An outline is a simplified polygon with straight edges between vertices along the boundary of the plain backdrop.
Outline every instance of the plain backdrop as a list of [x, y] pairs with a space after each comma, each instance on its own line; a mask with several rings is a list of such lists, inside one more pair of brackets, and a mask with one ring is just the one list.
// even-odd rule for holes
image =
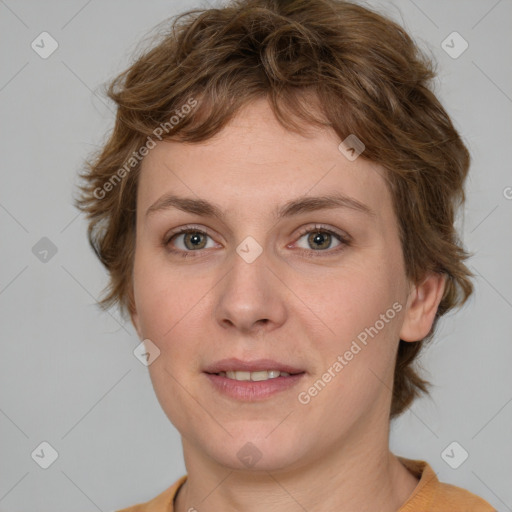
[[[95, 303], [107, 281], [105, 272], [87, 244], [85, 220], [72, 205], [73, 191], [85, 157], [103, 142], [114, 121], [114, 105], [102, 95], [102, 85], [129, 65], [132, 52], [157, 23], [192, 7], [209, 7], [206, 1], [75, 0], [71, 1], [0, 0], [1, 224], [0, 307], [1, 322], [0, 397], [0, 512], [62, 512], [109, 511], [151, 499], [185, 473], [179, 436], [157, 404], [146, 367], [132, 354], [139, 341], [131, 325], [124, 322], [116, 311], [102, 313]], [[474, 254], [468, 264], [477, 275], [475, 294], [462, 310], [441, 320], [436, 338], [421, 358], [425, 376], [434, 383], [430, 399], [422, 399], [392, 425], [391, 446], [397, 455], [428, 460], [442, 481], [453, 483], [482, 496], [500, 511], [512, 510], [512, 379], [510, 369], [512, 358], [512, 178], [510, 156], [512, 137], [512, 0], [460, 0], [454, 1], [398, 0], [366, 3], [400, 22], [439, 64], [436, 91], [471, 151], [473, 159], [464, 214], [458, 220], [464, 245]], [[446, 463], [441, 454], [454, 442], [456, 458], [466, 451], [468, 458], [455, 470]], [[51, 458], [53, 449], [58, 457], [48, 469], [40, 467], [42, 451]], [[55, 44], [59, 46], [47, 59], [39, 55]], [[43, 36], [46, 42], [33, 49]], [[467, 44], [467, 50], [453, 58]]]

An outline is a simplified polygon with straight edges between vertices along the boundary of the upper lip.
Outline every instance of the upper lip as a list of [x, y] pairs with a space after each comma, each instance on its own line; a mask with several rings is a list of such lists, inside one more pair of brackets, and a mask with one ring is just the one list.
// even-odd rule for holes
[[302, 369], [270, 359], [261, 359], [250, 361], [245, 361], [235, 358], [229, 358], [220, 360], [206, 367], [203, 371], [210, 374], [229, 371], [247, 371], [252, 372], [270, 370], [286, 372], [292, 374], [301, 373], [305, 372]]

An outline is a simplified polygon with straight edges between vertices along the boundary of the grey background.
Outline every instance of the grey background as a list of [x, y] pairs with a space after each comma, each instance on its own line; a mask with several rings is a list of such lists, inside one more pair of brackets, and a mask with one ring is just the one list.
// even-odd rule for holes
[[[185, 473], [179, 436], [158, 405], [146, 369], [132, 353], [139, 342], [132, 326], [122, 321], [117, 312], [102, 313], [95, 303], [106, 283], [106, 274], [86, 243], [86, 223], [71, 204], [76, 175], [88, 153], [100, 145], [114, 122], [113, 105], [101, 93], [100, 85], [128, 66], [131, 54], [149, 30], [164, 19], [186, 9], [209, 4], [189, 1], [43, 1], [0, 0], [0, 49], [1, 169], [0, 210], [2, 249], [0, 272], [1, 354], [0, 363], [0, 511], [109, 511], [151, 499]], [[462, 486], [483, 497], [501, 511], [512, 510], [512, 379], [509, 367], [512, 360], [512, 273], [510, 269], [512, 246], [512, 177], [510, 159], [512, 96], [511, 84], [512, 0], [447, 1], [403, 0], [367, 3], [399, 21], [438, 61], [439, 76], [436, 90], [472, 152], [473, 160], [465, 214], [459, 221], [465, 246], [474, 253], [469, 263], [477, 275], [475, 295], [461, 311], [442, 320], [436, 339], [421, 359], [426, 375], [435, 383], [431, 399], [422, 399], [392, 425], [391, 447], [398, 455], [429, 460], [440, 480]], [[457, 60], [449, 56], [440, 45], [453, 30], [459, 32], [470, 46]], [[451, 469], [440, 456], [442, 451], [455, 440], [470, 454], [458, 469]], [[48, 31], [60, 46], [51, 56], [43, 60], [30, 46], [42, 31]], [[58, 451], [58, 459], [47, 469], [40, 468], [30, 455], [45, 440]], [[51, 240], [58, 252], [42, 263], [31, 250], [43, 236]]]

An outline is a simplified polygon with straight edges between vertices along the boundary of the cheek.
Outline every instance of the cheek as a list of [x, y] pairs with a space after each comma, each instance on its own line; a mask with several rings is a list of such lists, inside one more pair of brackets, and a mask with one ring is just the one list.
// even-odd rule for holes
[[136, 255], [134, 266], [134, 299], [142, 334], [146, 337], [158, 341], [169, 337], [173, 332], [180, 321], [187, 318], [201, 297], [201, 281], [194, 278], [192, 281], [182, 272], [163, 261], [149, 250], [141, 249]]
[[[400, 317], [397, 310], [403, 309], [405, 305], [392, 307], [396, 303], [401, 303], [403, 299], [402, 287], [400, 284], [402, 280], [400, 268], [395, 267], [391, 264], [381, 263], [372, 264], [371, 259], [347, 266], [321, 282], [317, 281], [317, 286], [304, 287], [301, 291], [302, 296], [307, 297], [307, 302], [322, 320], [326, 327], [325, 331], [329, 339], [335, 338], [339, 339], [341, 344], [355, 338], [378, 321], [377, 327], [387, 333], [396, 332]], [[382, 329], [381, 315], [385, 315], [385, 329]], [[296, 283], [299, 288], [301, 283]]]
[[148, 251], [141, 250], [136, 256], [134, 264], [134, 298], [142, 337], [150, 339], [160, 349], [160, 357], [149, 368], [154, 383], [164, 381], [164, 386], [169, 386], [169, 372], [181, 381], [190, 374], [196, 372], [199, 365], [198, 354], [202, 353], [201, 341], [205, 339], [205, 319], [212, 317], [207, 312], [212, 308], [211, 297], [208, 293], [215, 285], [215, 277], [199, 271], [185, 270], [162, 260], [160, 256]]
[[401, 265], [394, 264], [392, 260], [381, 264], [379, 259], [373, 266], [367, 259], [365, 263], [351, 265], [338, 274], [335, 280], [326, 281], [323, 295], [317, 292], [309, 297], [317, 304], [318, 314], [328, 328], [323, 329], [325, 336], [320, 336], [315, 344], [322, 356], [317, 371], [322, 381], [329, 381], [327, 393], [322, 393], [326, 408], [330, 401], [337, 404], [340, 411], [346, 411], [348, 407], [357, 410], [366, 406], [382, 391], [386, 392], [384, 381], [390, 388], [400, 328], [405, 307], [401, 290], [403, 279]]
[[189, 393], [194, 391], [190, 386], [190, 374], [195, 372], [194, 363], [199, 364], [196, 355], [201, 353], [197, 326], [203, 325], [200, 318], [202, 303], [200, 299], [205, 293], [202, 288], [201, 280], [191, 280], [176, 270], [171, 271], [168, 266], [157, 263], [154, 255], [141, 251], [137, 256], [134, 263], [134, 296], [142, 337], [149, 339], [160, 349], [160, 354], [148, 368], [153, 387], [159, 403], [171, 422], [179, 429], [185, 429], [187, 425], [206, 421], [191, 401]]
[[299, 391], [303, 393], [299, 398], [300, 403], [304, 404], [304, 411], [325, 415], [327, 410], [331, 422], [338, 427], [323, 434], [333, 437], [333, 441], [338, 434], [333, 433], [343, 431], [356, 418], [362, 417], [379, 404], [378, 408], [385, 413], [391, 392], [400, 319], [400, 312], [403, 308], [399, 301], [393, 300], [393, 294], [386, 294], [381, 289], [379, 293], [358, 292], [354, 282], [347, 280], [347, 287], [343, 290], [336, 290], [331, 295], [332, 300], [330, 308], [331, 320], [326, 320], [330, 330], [326, 336], [318, 338], [319, 343], [315, 343], [315, 348], [321, 355], [319, 364], [315, 366], [315, 375]]

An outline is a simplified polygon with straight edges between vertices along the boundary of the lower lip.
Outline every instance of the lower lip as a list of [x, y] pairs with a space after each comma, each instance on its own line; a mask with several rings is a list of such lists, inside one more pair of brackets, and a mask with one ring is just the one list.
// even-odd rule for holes
[[237, 400], [249, 402], [262, 400], [293, 387], [304, 377], [305, 373], [297, 374], [286, 377], [278, 377], [262, 381], [240, 381], [217, 375], [205, 373], [209, 380], [216, 390], [225, 395]]

